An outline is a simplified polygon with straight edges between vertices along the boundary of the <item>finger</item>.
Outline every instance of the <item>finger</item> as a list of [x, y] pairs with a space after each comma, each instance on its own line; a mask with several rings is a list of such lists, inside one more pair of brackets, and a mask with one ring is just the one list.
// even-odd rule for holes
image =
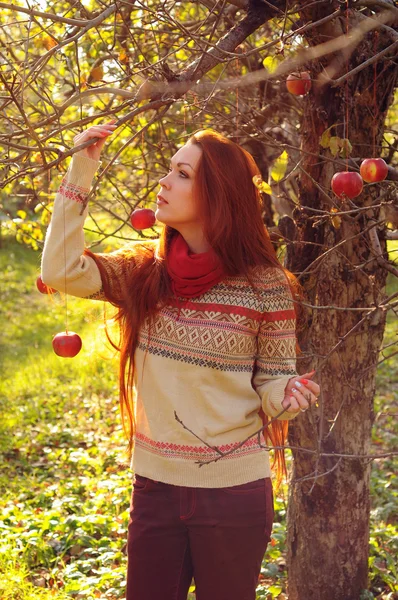
[[310, 392], [305, 393], [301, 393], [298, 389], [294, 388], [293, 387], [292, 392], [292, 393], [298, 404], [300, 409], [306, 409], [310, 406], [311, 402], [311, 396]]
[[114, 132], [103, 130], [102, 131], [92, 132], [86, 135], [78, 136], [74, 139], [74, 145], [77, 146], [86, 142], [90, 140], [97, 140], [97, 142], [93, 144], [94, 146], [100, 143], [102, 146], [106, 138]]
[[94, 127], [96, 128], [91, 128], [81, 133], [74, 137], [74, 141], [84, 141], [88, 139], [92, 139], [94, 137], [99, 137], [104, 134], [108, 134], [113, 133], [113, 129], [111, 127], [110, 129], [106, 128], [100, 128]]
[[310, 382], [305, 386], [316, 398], [319, 396], [320, 392], [320, 386], [314, 382]]
[[111, 124], [93, 126], [82, 132], [81, 132], [74, 137], [74, 139], [85, 137], [92, 137], [96, 134], [105, 131], [112, 133], [116, 128], [117, 126], [114, 124], [109, 123]]
[[301, 379], [294, 382], [294, 387], [298, 388], [302, 393], [307, 389], [316, 396], [318, 396], [320, 392], [320, 385], [315, 382], [310, 381], [306, 379]]
[[300, 406], [297, 400], [293, 395], [289, 396], [290, 407], [287, 410], [287, 412], [296, 413], [300, 410]]
[[[310, 393], [314, 393], [315, 396], [316, 387], [320, 387], [318, 385], [313, 382], [308, 381], [310, 380], [305, 380], [301, 379], [301, 380], [292, 381], [291, 390], [296, 389], [304, 395]], [[310, 389], [311, 385], [316, 386], [314, 389]]]

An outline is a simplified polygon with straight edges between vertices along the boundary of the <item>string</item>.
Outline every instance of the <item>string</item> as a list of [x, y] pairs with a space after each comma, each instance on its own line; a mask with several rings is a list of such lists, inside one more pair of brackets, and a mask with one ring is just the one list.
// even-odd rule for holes
[[183, 100], [183, 111], [184, 129], [184, 133], [186, 133], [186, 103], [185, 105], [186, 99], [186, 95], [185, 93]]
[[66, 264], [66, 228], [65, 205], [65, 196], [63, 193], [63, 204], [62, 202], [63, 210], [63, 243], [64, 265], [64, 282], [65, 304], [65, 329], [66, 335], [68, 332], [68, 318], [67, 295], [67, 287]]
[[[238, 134], [238, 130], [239, 112], [239, 89], [237, 85], [236, 90], [236, 135]], [[239, 73], [239, 61], [237, 58], [235, 61], [235, 68], [236, 74], [238, 77]]]
[[[377, 61], [375, 61], [374, 66], [374, 70], [373, 93], [373, 102], [374, 106], [373, 121], [373, 156], [376, 157], [376, 125], [377, 105], [376, 90], [377, 68]], [[377, 39], [378, 37], [378, 31], [376, 31], [374, 37], [374, 54], [376, 54]]]
[[[345, 84], [345, 93], [344, 91], [345, 103], [344, 134], [344, 138], [349, 139], [349, 119], [348, 96], [349, 91], [348, 86], [348, 77]], [[347, 41], [348, 43], [349, 20], [348, 21], [349, 0], [346, 0], [346, 31]], [[346, 68], [346, 74], [349, 70], [349, 59], [348, 57], [349, 55], [347, 51]], [[348, 171], [348, 162], [349, 164], [348, 151], [346, 154], [346, 171]]]

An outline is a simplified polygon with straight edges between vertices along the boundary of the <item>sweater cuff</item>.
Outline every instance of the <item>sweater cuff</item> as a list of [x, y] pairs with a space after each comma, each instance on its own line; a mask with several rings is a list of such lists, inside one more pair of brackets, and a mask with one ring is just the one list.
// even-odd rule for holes
[[[283, 409], [282, 403], [285, 396], [285, 389], [289, 380], [290, 380], [291, 376], [275, 380], [271, 382], [270, 389], [265, 392], [263, 397], [264, 411], [272, 418], [276, 417]], [[279, 420], [290, 420], [296, 417], [299, 412], [289, 412], [285, 411], [279, 418]]]
[[100, 165], [102, 161], [97, 161], [77, 153], [74, 154], [66, 176], [68, 183], [82, 190], [89, 190], [91, 187], [92, 181], [96, 171]]

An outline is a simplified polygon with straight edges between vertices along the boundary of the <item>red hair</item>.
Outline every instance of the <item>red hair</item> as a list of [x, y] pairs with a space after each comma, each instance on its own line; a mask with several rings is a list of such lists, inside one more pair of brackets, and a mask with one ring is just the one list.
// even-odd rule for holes
[[[240, 146], [213, 130], [202, 130], [192, 136], [188, 142], [199, 146], [202, 152], [194, 182], [194, 195], [203, 218], [205, 238], [218, 256], [227, 275], [245, 275], [255, 291], [251, 278], [251, 268], [260, 265], [276, 267], [285, 272], [294, 299], [301, 298], [301, 289], [297, 280], [279, 261], [262, 218], [262, 205], [260, 193], [253, 183], [253, 177], [261, 174], [252, 156]], [[171, 239], [177, 234], [176, 230], [166, 225], [156, 241], [135, 243], [131, 251], [139, 263], [139, 268], [133, 270], [129, 290], [125, 293], [123, 307], [119, 305], [116, 317], [120, 327], [119, 345], [111, 344], [121, 352], [119, 370], [120, 400], [123, 424], [129, 440], [129, 454], [131, 458], [135, 428], [133, 398], [134, 368], [134, 354], [137, 346], [139, 329], [147, 316], [151, 322], [161, 306], [165, 305], [172, 292], [166, 268], [166, 259]], [[283, 446], [286, 440], [288, 422], [277, 420], [263, 432], [273, 446]], [[112, 287], [106, 270], [93, 252], [85, 251], [96, 261], [101, 273], [105, 295], [112, 302]], [[286, 472], [284, 450], [275, 450], [274, 461], [277, 468], [277, 483]], [[269, 418], [263, 414], [264, 425]], [[299, 304], [295, 303], [296, 318]]]

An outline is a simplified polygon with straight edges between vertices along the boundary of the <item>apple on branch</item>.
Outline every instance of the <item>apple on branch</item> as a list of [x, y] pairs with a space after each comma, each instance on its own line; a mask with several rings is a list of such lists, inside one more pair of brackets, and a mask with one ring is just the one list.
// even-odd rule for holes
[[380, 158], [368, 158], [363, 160], [360, 167], [360, 173], [364, 181], [368, 183], [373, 183], [383, 181], [387, 177], [388, 171], [388, 167], [384, 160]]
[[137, 209], [133, 211], [130, 218], [133, 228], [137, 230], [141, 230], [149, 228], [153, 226], [156, 221], [155, 214], [153, 210], [145, 208], [140, 208], [142, 209]]
[[336, 173], [333, 177], [331, 181], [331, 187], [336, 196], [342, 199], [346, 197], [351, 199], [357, 197], [362, 192], [363, 186], [363, 181], [361, 175], [356, 172], [352, 172], [347, 171], [343, 172]]
[[308, 93], [312, 86], [310, 74], [306, 71], [299, 73], [292, 73], [287, 77], [286, 84], [287, 89], [291, 94], [300, 96]]
[[75, 357], [80, 351], [82, 347], [82, 341], [79, 335], [71, 331], [65, 331], [55, 335], [52, 341], [53, 349], [56, 354], [61, 357]]

